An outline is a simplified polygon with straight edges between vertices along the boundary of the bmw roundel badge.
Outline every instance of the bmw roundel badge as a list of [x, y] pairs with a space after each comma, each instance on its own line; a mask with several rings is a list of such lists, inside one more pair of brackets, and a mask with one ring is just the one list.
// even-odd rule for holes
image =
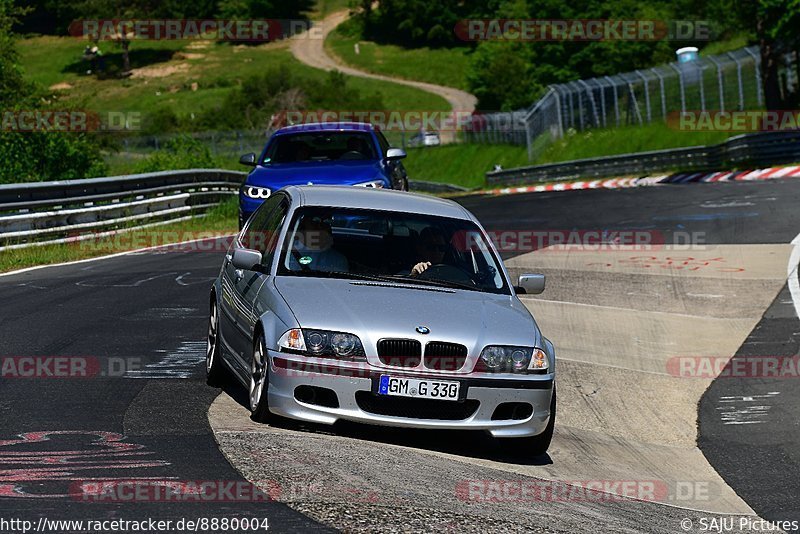
[[428, 327], [419, 325], [421, 326], [419, 326], [416, 327], [416, 331], [421, 334], [428, 334], [430, 333], [430, 329]]

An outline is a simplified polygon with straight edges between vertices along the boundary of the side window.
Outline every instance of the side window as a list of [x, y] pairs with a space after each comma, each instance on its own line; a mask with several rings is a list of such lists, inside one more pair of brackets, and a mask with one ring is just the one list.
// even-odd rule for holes
[[381, 158], [385, 157], [390, 147], [390, 145], [381, 131], [376, 130], [375, 132], [376, 134], [381, 151]]
[[273, 195], [262, 204], [251, 217], [239, 237], [241, 242], [244, 247], [249, 249], [263, 251], [265, 238], [263, 230], [269, 220], [271, 215], [275, 209], [285, 198], [283, 195]]
[[262, 265], [267, 267], [271, 264], [277, 245], [280, 232], [287, 215], [289, 207], [289, 200], [284, 200], [273, 212], [270, 216], [263, 233], [265, 237], [264, 247], [262, 251]]

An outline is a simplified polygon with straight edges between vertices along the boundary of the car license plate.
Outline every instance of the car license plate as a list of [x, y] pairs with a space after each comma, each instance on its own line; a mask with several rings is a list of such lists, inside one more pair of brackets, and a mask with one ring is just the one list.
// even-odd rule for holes
[[411, 397], [416, 398], [424, 398], [456, 401], [459, 397], [460, 382], [394, 377], [387, 375], [381, 375], [380, 380], [378, 393], [382, 395]]

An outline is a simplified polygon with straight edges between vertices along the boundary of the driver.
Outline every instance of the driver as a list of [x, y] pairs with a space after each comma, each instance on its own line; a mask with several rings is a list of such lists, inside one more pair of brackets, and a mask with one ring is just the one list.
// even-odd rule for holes
[[420, 233], [419, 239], [416, 244], [417, 257], [421, 260], [413, 266], [409, 275], [416, 276], [421, 274], [431, 266], [443, 263], [447, 249], [447, 242], [443, 233], [439, 228], [431, 227], [426, 227]]
[[296, 271], [308, 269], [317, 271], [338, 272], [349, 272], [349, 264], [346, 257], [333, 248], [333, 237], [330, 225], [319, 218], [306, 216], [301, 220], [292, 251], [289, 257], [289, 269]]

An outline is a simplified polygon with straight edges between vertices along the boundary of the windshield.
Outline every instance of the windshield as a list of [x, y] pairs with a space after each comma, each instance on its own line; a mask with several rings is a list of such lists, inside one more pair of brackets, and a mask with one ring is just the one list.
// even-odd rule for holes
[[377, 156], [371, 134], [364, 132], [313, 132], [309, 133], [286, 134], [275, 137], [270, 144], [262, 164], [297, 163], [321, 161], [376, 160]]
[[396, 212], [334, 208], [305, 208], [297, 211], [291, 223], [282, 250], [278, 271], [279, 275], [346, 278], [399, 283], [409, 283], [505, 294], [510, 293], [497, 259], [491, 250], [481, 229], [471, 221]]

